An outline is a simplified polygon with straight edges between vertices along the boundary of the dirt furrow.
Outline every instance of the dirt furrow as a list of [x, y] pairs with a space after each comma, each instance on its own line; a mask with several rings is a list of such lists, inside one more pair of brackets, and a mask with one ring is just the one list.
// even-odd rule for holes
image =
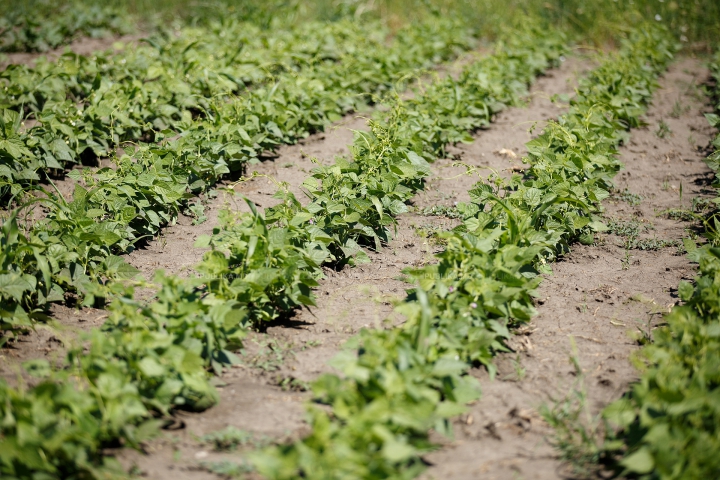
[[[691, 279], [696, 268], [677, 250], [690, 225], [668, 217], [660, 212], [690, 206], [693, 198], [708, 195], [709, 170], [703, 162], [703, 147], [710, 142], [712, 131], [701, 114], [710, 110], [699, 86], [708, 77], [701, 60], [684, 58], [672, 65], [655, 94], [653, 104], [646, 116], [647, 126], [633, 131], [629, 142], [621, 148], [621, 159], [626, 168], [614, 179], [618, 190], [604, 203], [606, 220], [612, 231], [597, 237], [595, 245], [576, 245], [571, 253], [553, 265], [554, 274], [546, 277], [539, 290], [538, 306], [539, 314], [525, 333], [512, 339], [513, 353], [498, 356], [499, 372], [496, 381], [490, 381], [484, 372], [475, 372], [483, 381], [483, 397], [456, 425], [457, 440], [427, 458], [434, 465], [424, 478], [485, 479], [559, 479], [571, 472], [571, 466], [563, 465], [547, 439], [552, 432], [539, 413], [542, 404], [564, 399], [570, 391], [585, 392], [587, 410], [595, 414], [605, 405], [622, 394], [637, 376], [629, 357], [662, 319], [662, 314], [678, 301], [676, 287], [681, 279]], [[575, 355], [583, 370], [582, 383], [568, 358]], [[573, 340], [578, 349], [573, 353]]]

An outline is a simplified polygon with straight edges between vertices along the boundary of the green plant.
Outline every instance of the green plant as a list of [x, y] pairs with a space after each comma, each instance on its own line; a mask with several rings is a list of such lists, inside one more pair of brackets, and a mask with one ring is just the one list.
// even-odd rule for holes
[[[2, 424], [2, 474], [24, 477], [39, 472], [53, 473], [59, 467], [65, 477], [102, 465], [101, 442], [122, 439], [132, 446], [139, 446], [132, 435], [140, 425], [158, 426], [147, 422], [152, 415], [163, 416], [178, 408], [202, 410], [218, 401], [208, 376], [242, 360], [236, 355], [247, 328], [313, 302], [310, 289], [321, 273], [321, 263], [352, 263], [366, 260], [361, 244], [379, 248], [391, 235], [396, 215], [406, 210], [405, 201], [419, 188], [430, 170], [426, 160], [446, 146], [426, 140], [424, 127], [407, 119], [425, 108], [437, 108], [438, 115], [424, 114], [418, 118], [430, 125], [444, 117], [437, 130], [444, 143], [466, 135], [467, 129], [486, 124], [493, 114], [526, 92], [526, 84], [564, 51], [563, 38], [539, 30], [511, 42], [512, 49], [468, 67], [461, 78], [477, 104], [492, 105], [492, 109], [479, 109], [469, 102], [461, 112], [456, 110], [453, 99], [459, 85], [455, 79], [443, 80], [425, 95], [407, 103], [396, 103], [386, 118], [371, 123], [371, 132], [358, 135], [352, 161], [340, 159], [333, 165], [315, 168], [305, 185], [312, 201], [305, 207], [281, 187], [277, 195], [283, 203], [261, 215], [250, 202], [251, 214], [224, 217], [234, 220], [216, 229], [211, 237], [200, 240], [213, 248], [203, 258], [197, 277], [179, 278], [158, 273], [150, 286], [157, 291], [157, 299], [145, 305], [133, 299], [133, 287], [120, 282], [88, 283], [86, 290], [114, 297], [103, 331], [92, 330], [82, 341], [82, 347], [72, 347], [62, 371], [46, 368], [49, 385], [62, 385], [63, 374], [87, 378], [87, 385], [100, 393], [85, 396], [93, 414], [84, 421], [101, 426], [117, 415], [100, 407], [123, 391], [123, 402], [133, 407], [123, 412], [121, 427], [110, 429], [105, 437], [68, 438], [68, 447], [86, 459], [81, 461], [36, 442], [31, 447], [50, 459], [25, 470], [17, 424]], [[91, 248], [104, 248], [129, 239], [125, 235], [83, 236], [77, 229], [77, 209], [84, 228], [158, 229], [158, 214], [177, 211], [178, 201], [162, 198], [180, 193], [151, 182], [166, 181], [157, 175], [171, 175], [166, 169], [151, 170], [147, 176], [133, 170], [138, 163], [126, 159], [121, 171], [99, 170], [108, 179], [101, 181], [87, 172], [78, 177], [91, 188], [78, 187], [71, 202], [58, 202], [50, 224], [42, 224], [37, 231], [68, 231], [64, 238], [86, 240]], [[446, 426], [452, 411], [476, 393], [472, 381], [460, 380], [456, 366], [449, 365], [451, 372], [434, 370], [434, 365], [418, 357], [422, 377], [407, 376], [409, 384], [427, 378], [444, 379], [451, 373], [459, 384], [446, 392], [453, 399], [429, 418], [419, 418], [417, 438], [423, 437], [436, 419]], [[139, 219], [138, 224], [116, 212], [115, 222], [98, 223], [94, 218], [104, 218], [103, 209], [87, 208], [91, 200], [116, 209], [116, 203], [98, 193], [101, 189], [136, 200], [129, 189], [115, 188], [115, 180], [129, 185], [134, 182], [158, 202], [140, 202], [137, 207], [156, 212]], [[197, 167], [200, 159], [160, 155], [158, 148], [138, 150], [149, 163], [166, 162], [174, 168]], [[424, 396], [396, 406], [403, 412], [416, 411], [419, 415], [435, 409], [435, 396], [429, 389]], [[503, 80], [512, 78], [497, 99], [489, 86], [475, 87], [478, 70], [492, 69], [494, 85], [503, 85]], [[32, 389], [21, 393], [3, 384], [3, 400], [14, 395], [33, 404], [39, 393]], [[413, 61], [442, 46], [431, 36], [429, 50], [418, 49], [417, 41], [404, 46], [417, 53], [406, 60]], [[102, 254], [87, 258], [77, 254], [71, 261], [102, 261]], [[452, 110], [467, 116], [468, 121], [457, 126]], [[390, 472], [395, 464], [389, 459], [379, 469]], [[328, 111], [345, 108], [338, 103], [329, 103]], [[373, 415], [358, 417], [359, 421], [375, 421]], [[49, 403], [49, 409], [60, 411], [62, 406]], [[124, 265], [116, 256], [114, 268]]]
[[213, 445], [214, 450], [219, 451], [231, 451], [243, 446], [250, 444], [257, 448], [257, 447], [268, 443], [267, 439], [256, 439], [253, 433], [243, 430], [238, 429], [232, 425], [222, 430], [210, 433], [202, 436], [198, 438], [199, 441], [205, 443]]
[[200, 466], [207, 471], [217, 475], [220, 475], [226, 478], [244, 478], [246, 474], [254, 472], [255, 470], [252, 465], [246, 462], [239, 463], [227, 460], [222, 461], [210, 462], [200, 462]]
[[112, 5], [91, 4], [79, 1], [63, 2], [51, 2], [47, 0], [31, 0], [21, 8], [8, 8], [0, 17], [0, 52], [44, 52], [67, 43], [80, 36], [88, 36], [96, 38], [129, 33], [135, 30], [132, 17], [122, 8]]
[[672, 110], [670, 114], [671, 117], [676, 119], [680, 118], [683, 114], [687, 113], [690, 109], [690, 107], [682, 104], [679, 99], [673, 104], [673, 106]]
[[626, 189], [621, 192], [617, 193], [616, 196], [619, 200], [623, 201], [633, 206], [639, 205], [644, 199], [641, 195], [635, 194]]

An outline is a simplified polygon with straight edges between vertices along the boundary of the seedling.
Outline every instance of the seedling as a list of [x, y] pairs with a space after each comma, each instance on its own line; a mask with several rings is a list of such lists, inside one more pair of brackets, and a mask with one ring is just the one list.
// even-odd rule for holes
[[641, 195], [633, 193], [626, 189], [621, 192], [616, 194], [616, 198], [629, 204], [633, 206], [639, 205], [644, 199]]
[[665, 121], [661, 119], [658, 125], [658, 127], [655, 133], [659, 138], [663, 139], [669, 137], [672, 133], [672, 132], [669, 126]]
[[267, 445], [271, 442], [271, 438], [264, 436], [258, 437], [251, 432], [239, 429], [230, 425], [224, 429], [204, 435], [197, 439], [201, 442], [211, 444], [214, 450], [220, 452], [233, 451], [241, 447], [250, 445], [254, 448], [260, 448]]
[[571, 336], [572, 348], [570, 363], [574, 366], [575, 380], [568, 393], [561, 398], [542, 405], [540, 411], [541, 415], [553, 430], [552, 442], [554, 446], [560, 453], [562, 460], [568, 463], [572, 469], [573, 475], [583, 478], [589, 478], [599, 470], [599, 462], [604, 453], [603, 440], [604, 426], [599, 415], [593, 416], [590, 409], [585, 381], [585, 375], [579, 363], [577, 347]]
[[690, 107], [682, 104], [680, 100], [678, 98], [674, 104], [672, 110], [670, 114], [671, 117], [676, 119], [680, 118], [683, 114], [687, 113], [690, 109]]
[[200, 466], [204, 469], [214, 474], [223, 476], [227, 478], [243, 478], [248, 474], [254, 472], [255, 470], [251, 463], [244, 461], [240, 463], [227, 460], [211, 462], [200, 462]]

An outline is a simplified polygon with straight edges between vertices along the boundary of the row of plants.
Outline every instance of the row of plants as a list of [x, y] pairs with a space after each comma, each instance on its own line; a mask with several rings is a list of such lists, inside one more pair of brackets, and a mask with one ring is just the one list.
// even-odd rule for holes
[[[233, 353], [239, 347], [247, 327], [288, 312], [301, 305], [313, 305], [312, 288], [322, 274], [320, 265], [364, 260], [360, 245], [381, 242], [390, 235], [395, 215], [405, 210], [404, 203], [421, 185], [429, 170], [425, 158], [443, 147], [416, 125], [420, 122], [431, 124], [444, 117], [447, 138], [487, 123], [502, 105], [517, 102], [534, 76], [557, 60], [565, 50], [563, 38], [552, 32], [538, 29], [532, 32], [514, 31], [512, 39], [498, 48], [498, 53], [465, 69], [458, 80], [448, 79], [433, 86], [419, 99], [396, 104], [386, 120], [373, 123], [371, 133], [357, 135], [352, 160], [337, 160], [333, 166], [317, 168], [305, 184], [313, 201], [305, 208], [283, 188], [277, 193], [284, 203], [262, 215], [253, 209], [252, 214], [225, 214], [225, 224], [199, 243], [213, 246], [197, 269], [201, 275], [187, 280], [158, 273], [154, 281], [158, 298], [148, 305], [133, 299], [133, 289], [118, 282], [109, 286], [117, 296], [108, 309], [109, 318], [102, 330], [91, 332], [79, 347], [71, 347], [61, 369], [39, 360], [25, 365], [28, 372], [40, 377], [32, 388], [0, 385], [0, 472], [8, 478], [31, 478], [42, 473], [52, 478], [87, 478], [118, 470], [111, 460], [101, 456], [103, 446], [112, 441], [135, 447], [155, 431], [162, 416], [175, 408], [204, 409], [216, 402], [218, 397], [208, 380], [208, 370], [217, 372], [238, 360]], [[464, 122], [456, 126], [452, 117], [439, 113], [452, 111], [464, 114]], [[18, 234], [11, 221], [4, 224], [8, 238]], [[417, 128], [411, 136], [395, 136], [395, 130]], [[430, 104], [437, 104], [437, 117], [429, 115]]]
[[663, 28], [652, 26], [634, 31], [619, 50], [581, 82], [568, 113], [546, 126], [540, 136], [528, 143], [527, 171], [508, 180], [493, 175], [470, 190], [472, 201], [457, 208], [464, 216], [462, 225], [441, 235], [448, 245], [435, 264], [405, 271], [409, 280], [417, 285], [396, 309], [408, 319], [402, 327], [390, 330], [363, 330], [332, 363], [342, 374], [326, 374], [312, 385], [316, 400], [325, 406], [309, 406], [311, 434], [293, 444], [274, 447], [251, 457], [260, 472], [268, 478], [412, 478], [426, 467], [421, 456], [433, 449], [428, 430], [449, 434], [451, 418], [465, 411], [465, 403], [479, 397], [479, 383], [466, 372], [473, 366], [483, 365], [493, 374], [492, 356], [505, 348], [511, 329], [535, 315], [533, 297], [542, 272], [549, 270], [548, 261], [567, 251], [571, 242], [580, 239], [591, 241], [594, 233], [605, 228], [596, 215], [601, 211], [600, 201], [608, 196], [612, 176], [618, 171], [617, 146], [628, 137], [627, 129], [638, 125], [656, 85], [657, 76], [665, 69], [678, 46]]
[[[706, 243], [699, 247], [689, 239], [684, 242], [689, 258], [700, 265], [694, 284], [682, 281], [677, 290], [682, 303], [665, 316], [663, 325], [653, 331], [653, 342], [643, 347], [635, 359], [642, 377], [624, 397], [608, 406], [603, 413], [609, 428], [599, 459], [622, 474], [648, 479], [714, 478], [720, 470], [720, 460], [716, 454], [720, 449], [720, 292], [720, 212], [717, 208], [720, 203], [718, 172], [720, 168], [720, 135], [711, 143], [715, 151], [705, 161], [714, 173], [715, 207], [702, 221]], [[720, 98], [720, 51], [711, 62], [715, 102]], [[708, 113], [708, 120], [713, 127], [720, 128], [720, 116]]]
[[100, 38], [131, 33], [136, 28], [133, 20], [124, 9], [113, 6], [76, 1], [59, 3], [48, 0], [30, 0], [20, 7], [4, 4], [5, 10], [0, 17], [0, 52], [44, 52], [67, 44], [80, 37]]
[[[298, 73], [308, 68], [332, 70], [345, 59], [369, 52], [377, 52], [376, 57], [400, 53], [386, 46], [387, 31], [379, 23], [342, 21], [334, 23], [305, 23], [288, 30], [262, 30], [246, 22], [228, 20], [213, 23], [201, 28], [187, 27], [178, 32], [173, 31], [161, 32], [137, 46], [84, 56], [68, 53], [56, 61], [44, 60], [33, 67], [13, 64], [0, 74], [0, 105], [3, 109], [2, 142], [0, 146], [0, 166], [5, 200], [19, 193], [21, 189], [42, 179], [48, 170], [57, 174], [74, 164], [95, 162], [98, 157], [112, 156], [118, 146], [125, 142], [153, 142], [164, 138], [161, 132], [181, 132], [191, 127], [196, 119], [212, 115], [232, 98], [237, 102], [247, 97], [248, 87], [272, 81], [276, 85], [296, 81]], [[463, 31], [457, 44], [468, 42], [467, 34]], [[401, 32], [399, 44], [408, 39], [408, 32]]]
[[51, 191], [41, 200], [47, 211], [45, 218], [27, 232], [1, 238], [6, 246], [2, 260], [0, 292], [0, 328], [6, 330], [29, 326], [34, 318], [42, 318], [46, 304], [64, 299], [65, 292], [74, 292], [83, 296], [86, 305], [91, 305], [106, 294], [101, 284], [106, 278], [123, 278], [135, 272], [117, 256], [132, 249], [137, 241], [156, 235], [163, 226], [174, 221], [193, 196], [210, 188], [223, 176], [257, 160], [259, 155], [282, 144], [294, 142], [338, 119], [345, 113], [356, 110], [394, 87], [413, 72], [454, 56], [462, 49], [470, 48], [473, 42], [471, 32], [456, 22], [439, 20], [417, 25], [399, 34], [390, 46], [375, 45], [372, 49], [345, 56], [341, 62], [321, 63], [280, 77], [272, 85], [258, 86], [245, 95], [217, 105], [210, 116], [191, 121], [178, 137], [172, 130], [158, 135], [160, 143], [139, 145], [132, 153], [116, 160], [115, 167], [71, 172], [70, 176], [77, 181], [71, 201]]

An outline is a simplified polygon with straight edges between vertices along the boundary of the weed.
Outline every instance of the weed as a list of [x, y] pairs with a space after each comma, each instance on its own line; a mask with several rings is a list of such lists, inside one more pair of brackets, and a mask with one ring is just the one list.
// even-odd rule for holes
[[626, 248], [625, 251], [624, 256], [621, 262], [621, 266], [622, 270], [628, 270], [630, 266], [631, 255], [630, 254], [630, 250]]
[[192, 225], [198, 225], [204, 223], [207, 219], [205, 212], [205, 205], [200, 201], [196, 202], [188, 205], [187, 211], [186, 213], [193, 217]]
[[289, 391], [304, 392], [310, 390], [310, 383], [293, 377], [280, 377], [277, 383], [283, 391]]
[[240, 447], [249, 445], [256, 449], [261, 448], [271, 443], [271, 439], [265, 436], [257, 437], [251, 432], [246, 431], [230, 426], [224, 429], [204, 435], [197, 439], [201, 442], [211, 444], [215, 451], [233, 451]]
[[632, 238], [637, 237], [642, 233], [654, 228], [653, 224], [646, 223], [642, 223], [636, 220], [625, 220], [614, 218], [610, 218], [607, 224], [609, 234], [610, 233], [622, 237], [628, 237]]
[[245, 461], [241, 463], [225, 460], [221, 461], [211, 462], [201, 462], [200, 466], [209, 472], [229, 478], [239, 478], [255, 471], [254, 467], [249, 463]]
[[419, 210], [417, 213], [424, 216], [443, 216], [449, 218], [462, 218], [462, 215], [456, 206], [449, 206], [435, 205], [431, 207], [425, 207]]
[[608, 223], [608, 231], [611, 233], [623, 238], [623, 246], [627, 252], [622, 266], [629, 265], [629, 250], [657, 250], [668, 247], [677, 246], [680, 242], [677, 240], [668, 240], [655, 238], [649, 239], [639, 239], [640, 233], [645, 233], [655, 228], [651, 223], [642, 223], [636, 220], [622, 220], [612, 218]]
[[671, 219], [679, 221], [683, 221], [688, 222], [697, 220], [697, 214], [687, 209], [669, 209], [660, 213], [666, 216]]
[[313, 340], [309, 340], [305, 342], [303, 346], [301, 347], [301, 351], [304, 351], [308, 349], [317, 347], [323, 345], [323, 341], [314, 339]]
[[518, 354], [513, 361], [513, 365], [515, 372], [515, 377], [518, 382], [525, 378], [526, 374], [526, 369], [523, 365], [519, 354]]
[[439, 234], [447, 230], [443, 227], [431, 224], [425, 224], [423, 225], [414, 227], [415, 233], [419, 238], [426, 239], [428, 244], [431, 246], [441, 246], [446, 244], [446, 240], [440, 237]]
[[671, 117], [676, 119], [680, 118], [683, 114], [687, 113], [690, 109], [690, 107], [688, 106], [683, 105], [679, 99], [674, 103], [672, 110], [670, 114]]
[[661, 119], [658, 125], [658, 129], [655, 132], [656, 136], [662, 139], [669, 137], [672, 133], [672, 132], [669, 126], [665, 121]]
[[636, 325], [636, 331], [630, 332], [629, 336], [639, 344], [637, 345], [647, 345], [653, 343], [652, 328], [652, 315], [650, 315], [647, 321], [643, 321], [640, 319], [635, 319]]
[[601, 417], [592, 415], [589, 408], [584, 374], [577, 357], [577, 346], [571, 336], [573, 351], [569, 360], [575, 369], [576, 380], [568, 393], [559, 400], [551, 400], [552, 404], [543, 404], [540, 410], [541, 415], [553, 430], [553, 436], [551, 442], [560, 453], [562, 460], [569, 464], [575, 476], [582, 478], [589, 478], [598, 472], [598, 466], [604, 451], [602, 442], [604, 427], [601, 422]]
[[588, 295], [584, 295], [583, 298], [583, 303], [582, 303], [577, 307], [579, 312], [583, 314], [587, 312], [588, 311], [587, 296]]
[[243, 350], [242, 354], [248, 365], [266, 372], [273, 372], [279, 370], [289, 357], [294, 357], [293, 344], [288, 342], [284, 344], [275, 339], [264, 342], [254, 341], [259, 347], [258, 351], [254, 353], [249, 353]]
[[632, 206], [636, 206], [640, 204], [644, 199], [641, 195], [633, 193], [626, 189], [621, 192], [615, 194], [614, 197], [629, 204]]

